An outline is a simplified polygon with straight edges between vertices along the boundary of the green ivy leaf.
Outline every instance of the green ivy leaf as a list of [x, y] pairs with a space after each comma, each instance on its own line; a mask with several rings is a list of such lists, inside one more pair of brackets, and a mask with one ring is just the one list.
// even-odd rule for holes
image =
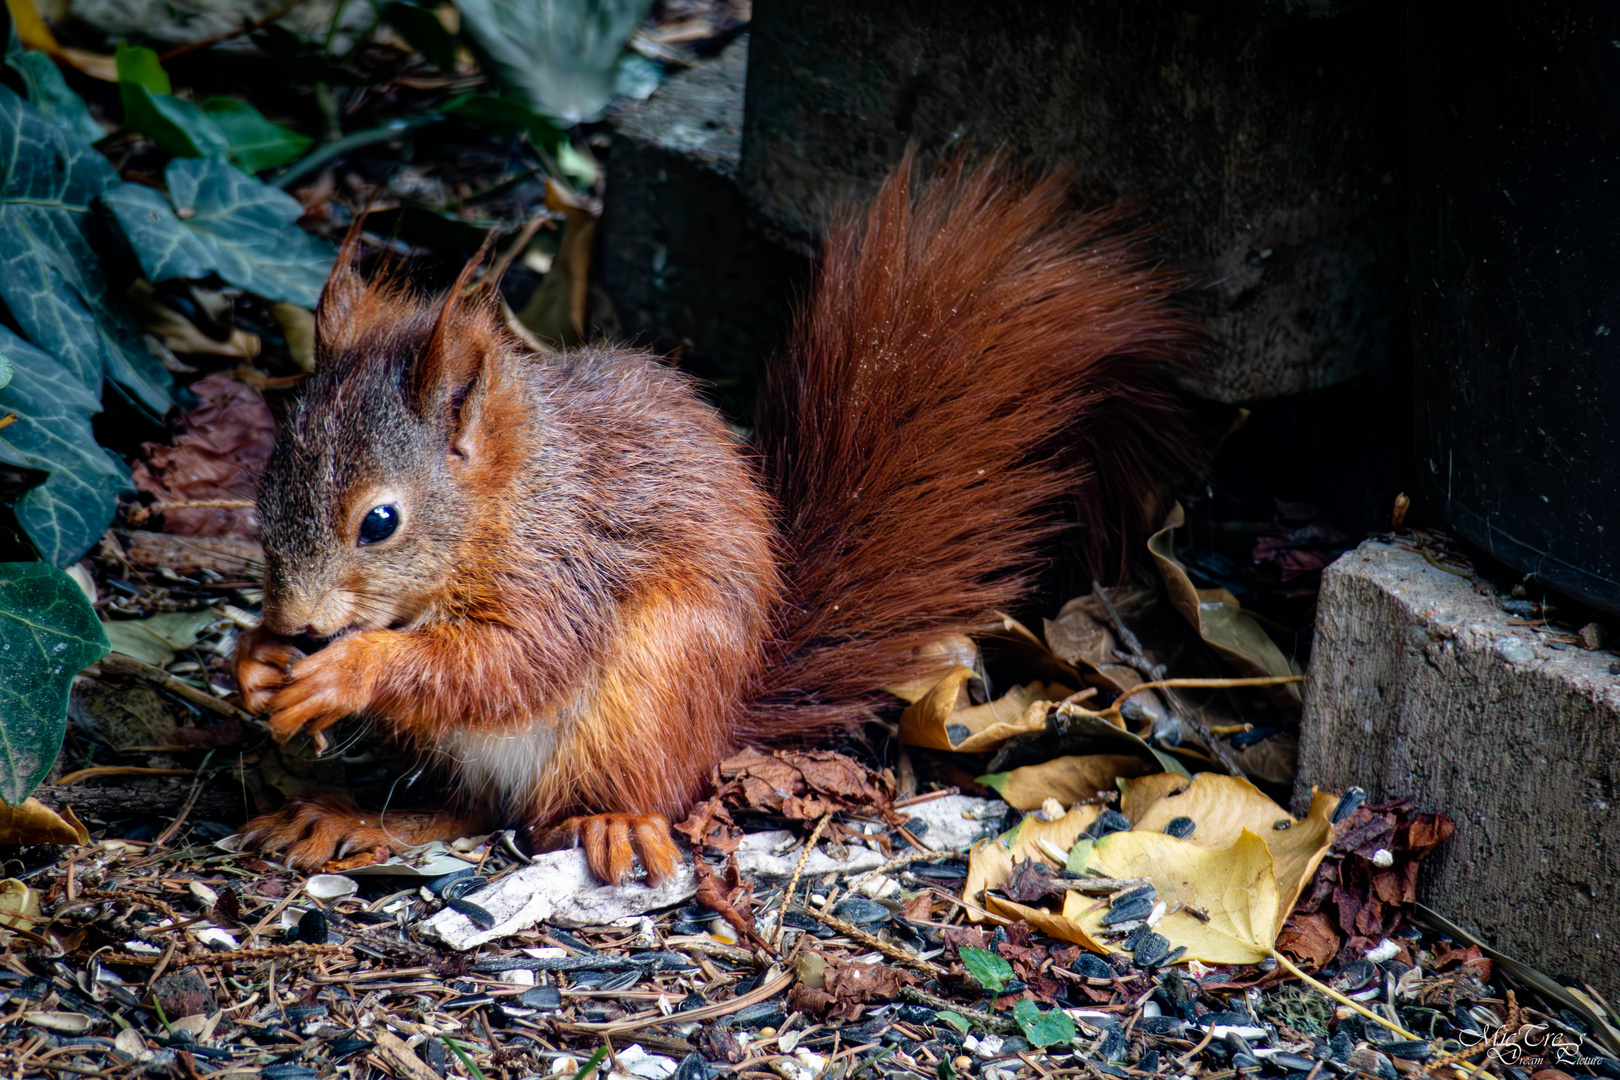
[[103, 376], [110, 378], [151, 411], [161, 415], [170, 405], [171, 377], [144, 347], [142, 333], [125, 307], [111, 296], [100, 261], [84, 234], [95, 198], [119, 181], [107, 160], [67, 125], [52, 120], [10, 89], [0, 85], [0, 296], [25, 337], [71, 372], [86, 391], [99, 398]]
[[[10, 359], [3, 355], [0, 355], [0, 389], [3, 389], [12, 379], [14, 372], [14, 368]], [[7, 414], [0, 414], [0, 420], [3, 420]]]
[[69, 690], [74, 675], [106, 654], [109, 646], [94, 611], [78, 585], [62, 571], [39, 563], [0, 563], [0, 653], [7, 676], [0, 683], [0, 799], [17, 807], [44, 778], [56, 760], [65, 731]]
[[0, 415], [16, 413], [19, 419], [0, 430], [0, 462], [48, 474], [44, 482], [24, 492], [14, 503], [17, 520], [44, 560], [59, 567], [74, 562], [89, 551], [113, 520], [119, 493], [132, 490], [129, 474], [122, 461], [97, 446], [89, 418], [101, 409], [97, 395], [84, 386], [76, 373], [0, 326], [0, 357], [13, 372], [10, 382], [0, 389]]
[[973, 1024], [967, 1018], [956, 1012], [948, 1010], [940, 1010], [937, 1015], [942, 1020], [949, 1024], [963, 1034], [967, 1034]]
[[214, 119], [192, 102], [172, 95], [170, 80], [154, 50], [119, 43], [115, 56], [125, 127], [148, 137], [160, 147], [174, 155], [186, 157], [224, 157], [229, 149], [229, 141]]
[[148, 48], [133, 46], [120, 42], [115, 49], [115, 66], [120, 86], [138, 86], [153, 94], [169, 95], [172, 91], [172, 85], [169, 77], [162, 67], [158, 53]]
[[92, 116], [83, 99], [69, 88], [56, 64], [46, 54], [36, 51], [21, 51], [10, 56], [5, 63], [21, 76], [28, 100], [47, 118], [64, 125], [78, 138], [92, 143], [106, 136], [107, 132]]
[[230, 148], [226, 135], [199, 106], [182, 98], [152, 93], [144, 87], [133, 83], [121, 83], [120, 88], [124, 109], [124, 126], [148, 137], [161, 148], [176, 156], [189, 158], [225, 157]]
[[1042, 1048], [1054, 1045], [1068, 1045], [1074, 1038], [1078, 1030], [1074, 1020], [1057, 1008], [1042, 1013], [1034, 1002], [1026, 998], [1014, 1004], [1013, 1017], [1033, 1047]]
[[202, 102], [202, 110], [222, 134], [227, 144], [227, 157], [245, 172], [255, 173], [289, 163], [301, 157], [313, 143], [311, 138], [283, 125], [270, 121], [252, 105], [242, 100], [226, 97], [213, 97]]
[[335, 248], [296, 226], [303, 209], [295, 199], [221, 161], [176, 159], [166, 169], [169, 201], [153, 189], [127, 183], [104, 194], [103, 203], [113, 212], [149, 280], [198, 279], [216, 274], [229, 283], [271, 301], [286, 301], [313, 308], [335, 258]]
[[975, 947], [964, 946], [958, 952], [969, 974], [980, 987], [994, 994], [999, 993], [1006, 982], [1013, 978], [1013, 971], [1009, 963], [996, 953]]

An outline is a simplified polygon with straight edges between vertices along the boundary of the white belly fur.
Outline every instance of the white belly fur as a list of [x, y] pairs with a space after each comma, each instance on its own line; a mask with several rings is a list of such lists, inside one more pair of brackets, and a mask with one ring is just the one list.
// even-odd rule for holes
[[552, 723], [536, 721], [517, 731], [453, 731], [435, 747], [438, 754], [455, 763], [452, 772], [463, 796], [475, 802], [498, 807], [525, 806], [529, 803], [528, 795], [536, 788], [546, 766], [556, 751], [559, 743], [559, 729]]

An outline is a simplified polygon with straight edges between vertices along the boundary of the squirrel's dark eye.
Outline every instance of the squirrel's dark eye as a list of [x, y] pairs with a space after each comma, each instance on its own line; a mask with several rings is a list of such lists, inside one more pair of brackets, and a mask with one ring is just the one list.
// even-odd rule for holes
[[398, 510], [394, 505], [380, 505], [371, 509], [361, 522], [359, 529], [359, 545], [364, 546], [379, 543], [391, 537], [397, 529], [400, 517]]

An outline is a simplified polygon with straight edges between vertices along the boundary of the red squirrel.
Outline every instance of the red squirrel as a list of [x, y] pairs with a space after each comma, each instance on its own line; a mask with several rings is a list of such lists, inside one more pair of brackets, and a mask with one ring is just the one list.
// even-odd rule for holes
[[[1173, 374], [1196, 354], [1201, 336], [1172, 303], [1180, 279], [1150, 261], [1118, 210], [1077, 211], [1063, 173], [1029, 178], [1004, 163], [947, 163], [916, 185], [909, 155], [865, 211], [844, 212], [825, 232], [820, 265], [786, 352], [769, 371], [752, 446], [738, 439], [685, 376], [654, 355], [601, 345], [542, 356], [506, 325], [492, 290], [467, 286], [427, 299], [392, 281], [364, 282], [342, 257], [318, 304], [317, 366], [288, 415], [258, 495], [267, 565], [263, 627], [244, 636], [236, 661], [243, 698], [282, 742], [358, 713], [437, 760], [451, 786], [443, 808], [368, 814], [331, 800], [297, 800], [243, 829], [248, 842], [308, 870], [346, 852], [518, 826], [539, 850], [580, 843], [599, 878], [625, 882], [639, 857], [651, 885], [669, 879], [681, 859], [668, 828], [699, 798], [714, 767], [738, 747], [802, 741], [856, 725], [885, 700], [883, 689], [927, 674], [926, 642], [982, 627], [1026, 589], [1068, 506], [1079, 505], [1084, 544], [1096, 554], [1142, 515], [1141, 494], [1184, 445]], [[306, 656], [291, 638], [325, 642]]]

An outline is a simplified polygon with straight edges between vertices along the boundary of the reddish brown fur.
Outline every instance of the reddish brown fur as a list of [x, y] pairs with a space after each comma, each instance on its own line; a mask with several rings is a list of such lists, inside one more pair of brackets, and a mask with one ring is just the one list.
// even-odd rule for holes
[[[1073, 214], [1062, 176], [1025, 183], [1000, 166], [948, 169], [914, 204], [907, 165], [886, 186], [869, 215], [846, 217], [830, 231], [822, 270], [788, 357], [778, 364], [760, 426], [768, 479], [680, 376], [650, 358], [600, 349], [541, 359], [508, 332], [485, 296], [430, 302], [338, 272], [322, 300], [318, 372], [289, 421], [261, 491], [268, 569], [265, 631], [245, 639], [238, 666], [250, 708], [269, 708], [278, 739], [365, 712], [396, 736], [442, 755], [476, 818], [527, 825], [542, 840], [581, 843], [598, 874], [622, 879], [634, 848], [656, 880], [674, 865], [664, 818], [685, 812], [722, 756], [743, 742], [784, 740], [856, 722], [891, 684], [915, 674], [914, 647], [946, 633], [975, 629], [1021, 593], [1065, 499], [1078, 499], [1096, 551], [1141, 513], [1111, 493], [1139, 494], [1181, 430], [1163, 372], [1192, 353], [1197, 337], [1166, 303], [1176, 279], [1145, 265], [1114, 214]], [[309, 865], [331, 856], [333, 835], [372, 844], [369, 827], [327, 805], [314, 814], [296, 807], [252, 824], [261, 843]], [[384, 500], [404, 515], [398, 534], [375, 546], [355, 546], [359, 520]], [[1080, 443], [1095, 475], [1050, 456], [1057, 442]], [[333, 640], [302, 658], [280, 636], [304, 632]]]
[[1172, 461], [1185, 458], [1186, 434], [1169, 377], [1196, 352], [1200, 335], [1168, 301], [1181, 281], [1146, 261], [1139, 234], [1122, 229], [1119, 209], [1076, 214], [1061, 171], [1031, 182], [1004, 168], [966, 169], [959, 159], [914, 198], [908, 161], [891, 177], [868, 212], [847, 215], [829, 231], [808, 309], [766, 395], [759, 426], [784, 517], [790, 589], [770, 664], [762, 670], [742, 733], [750, 740], [775, 741], [848, 725], [880, 698], [878, 688], [914, 678], [918, 645], [982, 627], [1023, 593], [1068, 501], [1080, 509], [1080, 535], [1096, 569], [1125, 556], [1124, 538], [1140, 532], [1147, 498]]

